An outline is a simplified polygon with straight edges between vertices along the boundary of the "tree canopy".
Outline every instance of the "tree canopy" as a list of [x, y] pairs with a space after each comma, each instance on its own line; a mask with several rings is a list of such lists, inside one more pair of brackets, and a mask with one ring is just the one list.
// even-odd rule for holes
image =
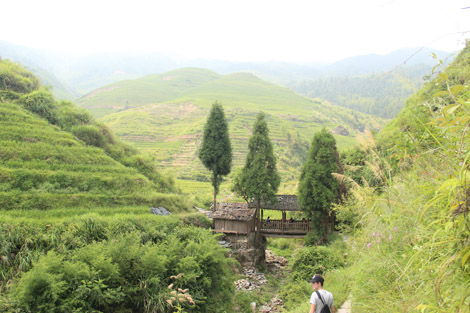
[[324, 128], [314, 135], [307, 160], [303, 167], [300, 178], [298, 192], [298, 198], [300, 206], [303, 211], [312, 221], [313, 226], [323, 230], [323, 235], [326, 235], [326, 224], [331, 224], [332, 219], [329, 218], [329, 214], [332, 204], [337, 201], [340, 196], [340, 184], [332, 174], [333, 173], [341, 172], [341, 167], [336, 147], [336, 142], [332, 134]]
[[269, 138], [269, 131], [264, 113], [260, 112], [257, 117], [253, 127], [253, 133], [249, 140], [248, 147], [249, 150], [246, 159], [245, 165], [234, 180], [233, 190], [246, 200], [253, 198], [257, 200], [276, 201], [276, 193], [280, 184], [280, 177], [277, 171], [276, 164], [276, 158], [273, 153], [273, 149], [272, 144]]
[[217, 102], [213, 103], [213, 104], [205, 125], [202, 145], [198, 156], [206, 168], [212, 172], [212, 184], [214, 188], [214, 210], [216, 206], [216, 197], [218, 193], [222, 177], [230, 173], [232, 161], [232, 150], [228, 130], [228, 126], [222, 105]]

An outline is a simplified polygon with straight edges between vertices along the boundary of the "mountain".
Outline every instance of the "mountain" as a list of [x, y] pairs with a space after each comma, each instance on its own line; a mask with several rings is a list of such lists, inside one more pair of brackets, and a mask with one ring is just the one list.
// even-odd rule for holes
[[407, 72], [400, 71], [377, 73], [354, 77], [342, 76], [329, 77], [291, 83], [290, 88], [299, 93], [314, 98], [319, 98], [324, 99], [336, 105], [349, 108], [361, 112], [385, 118], [392, 118], [396, 116], [403, 106], [407, 98], [421, 87], [424, 82], [422, 78], [425, 72], [420, 68], [417, 73], [423, 74], [418, 78], [411, 72], [414, 68], [407, 68]]
[[381, 128], [385, 120], [329, 104], [324, 101], [301, 96], [287, 88], [267, 82], [249, 73], [235, 73], [227, 75], [220, 75], [207, 69], [185, 68], [161, 74], [147, 76], [131, 81], [126, 81], [110, 84], [91, 93], [78, 100], [78, 104], [88, 109], [113, 129], [117, 136], [141, 149], [154, 155], [164, 169], [172, 169], [180, 179], [208, 181], [208, 174], [197, 157], [197, 150], [200, 144], [204, 124], [211, 105], [215, 101], [221, 102], [226, 113], [234, 152], [234, 165], [239, 167], [243, 164], [247, 149], [247, 144], [256, 115], [260, 110], [266, 113], [271, 137], [278, 160], [278, 165], [285, 181], [295, 183], [297, 174], [306, 157], [310, 140], [315, 132], [324, 127], [333, 130], [340, 126], [344, 128], [344, 133], [335, 135], [340, 148], [352, 146], [356, 141], [355, 136], [366, 128], [377, 130]]
[[422, 47], [424, 48], [408, 48], [400, 49], [384, 55], [373, 54], [350, 57], [326, 66], [322, 69], [322, 76], [355, 76], [371, 74], [373, 73], [387, 71], [392, 71], [398, 68], [420, 66], [427, 69], [427, 73], [437, 62], [431, 56], [434, 52], [439, 59], [450, 61], [454, 55], [448, 52], [435, 50]]
[[[435, 63], [430, 56], [432, 51], [442, 59], [447, 59], [451, 53], [422, 48], [411, 48], [401, 49], [385, 55], [372, 54], [363, 56], [355, 56], [332, 63], [320, 63], [296, 64], [285, 62], [237, 62], [209, 59], [186, 59], [173, 55], [161, 53], [131, 53], [95, 54], [84, 56], [76, 56], [55, 53], [13, 45], [0, 40], [0, 57], [11, 59], [24, 65], [31, 69], [36, 75], [40, 76], [41, 72], [36, 70], [46, 71], [58, 79], [46, 83], [54, 85], [54, 92], [64, 89], [68, 91], [69, 96], [81, 96], [110, 83], [128, 79], [135, 79], [142, 76], [156, 73], [160, 73], [185, 67], [191, 67], [206, 68], [221, 74], [228, 74], [236, 72], [249, 72], [265, 80], [290, 87], [293, 83], [335, 76], [356, 76], [367, 75], [375, 73], [395, 71], [397, 67], [408, 72], [407, 68], [414, 68], [418, 73], [419, 78], [427, 74]], [[56, 82], [60, 82], [64, 86], [59, 86]]]
[[[437, 74], [432, 81], [428, 82], [417, 92], [407, 99], [405, 105], [396, 118], [393, 119], [378, 135], [378, 141], [385, 142], [391, 146], [400, 138], [408, 142], [410, 138], [415, 138], [420, 140], [433, 138], [432, 133], [435, 127], [430, 121], [435, 114], [441, 114], [448, 115], [453, 113], [446, 113], [446, 107], [458, 106], [465, 110], [465, 103], [468, 103], [468, 95], [467, 87], [470, 80], [470, 46], [467, 41], [467, 45], [446, 69], [445, 64], [436, 66], [435, 71]], [[465, 123], [465, 121], [458, 121], [457, 124]], [[454, 108], [451, 112], [456, 112]], [[465, 138], [463, 133], [462, 140]], [[396, 134], [400, 134], [399, 138]]]
[[38, 79], [29, 72], [12, 62], [0, 59], [0, 208], [9, 209], [87, 207], [129, 205], [143, 204], [154, 205], [167, 202], [178, 203], [179, 196], [168, 193], [174, 191], [171, 180], [156, 171], [152, 159], [118, 141], [106, 126], [98, 123], [84, 110], [78, 108], [68, 101], [57, 102], [48, 91], [40, 88]]
[[58, 77], [57, 73], [60, 67], [67, 60], [63, 57], [56, 54], [35, 49], [27, 48], [10, 44], [4, 41], [0, 41], [0, 59], [9, 59], [21, 64], [35, 74], [39, 78], [43, 85], [50, 87], [57, 98], [71, 100], [77, 98], [80, 94], [73, 88], [64, 82], [63, 79]]
[[77, 104], [88, 109], [94, 116], [99, 117], [111, 113], [151, 103], [167, 101], [179, 97], [184, 91], [218, 78], [218, 74], [209, 70], [191, 69], [185, 69], [183, 70], [177, 70], [161, 74], [149, 75], [133, 80], [126, 80], [107, 85], [101, 88], [97, 89], [77, 100]]

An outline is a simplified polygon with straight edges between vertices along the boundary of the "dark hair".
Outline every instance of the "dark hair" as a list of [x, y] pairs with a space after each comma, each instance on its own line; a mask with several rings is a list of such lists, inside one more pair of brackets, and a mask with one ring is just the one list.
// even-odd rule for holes
[[324, 279], [321, 275], [320, 275], [315, 275], [308, 281], [311, 282], [320, 282], [323, 287]]

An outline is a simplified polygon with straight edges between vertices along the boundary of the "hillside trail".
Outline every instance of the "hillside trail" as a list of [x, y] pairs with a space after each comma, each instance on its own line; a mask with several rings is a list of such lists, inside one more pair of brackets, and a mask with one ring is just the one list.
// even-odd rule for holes
[[351, 301], [349, 298], [347, 301], [343, 303], [342, 307], [337, 310], [336, 312], [339, 313], [351, 313]]

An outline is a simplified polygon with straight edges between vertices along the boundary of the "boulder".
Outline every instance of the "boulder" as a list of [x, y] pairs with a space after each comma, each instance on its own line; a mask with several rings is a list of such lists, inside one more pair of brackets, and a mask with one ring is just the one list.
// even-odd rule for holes
[[163, 207], [159, 207], [157, 208], [151, 207], [150, 209], [150, 213], [157, 215], [166, 216], [171, 214], [167, 209]]
[[332, 131], [333, 134], [336, 134], [344, 136], [349, 136], [349, 132], [344, 126], [340, 125], [338, 126], [334, 129]]

